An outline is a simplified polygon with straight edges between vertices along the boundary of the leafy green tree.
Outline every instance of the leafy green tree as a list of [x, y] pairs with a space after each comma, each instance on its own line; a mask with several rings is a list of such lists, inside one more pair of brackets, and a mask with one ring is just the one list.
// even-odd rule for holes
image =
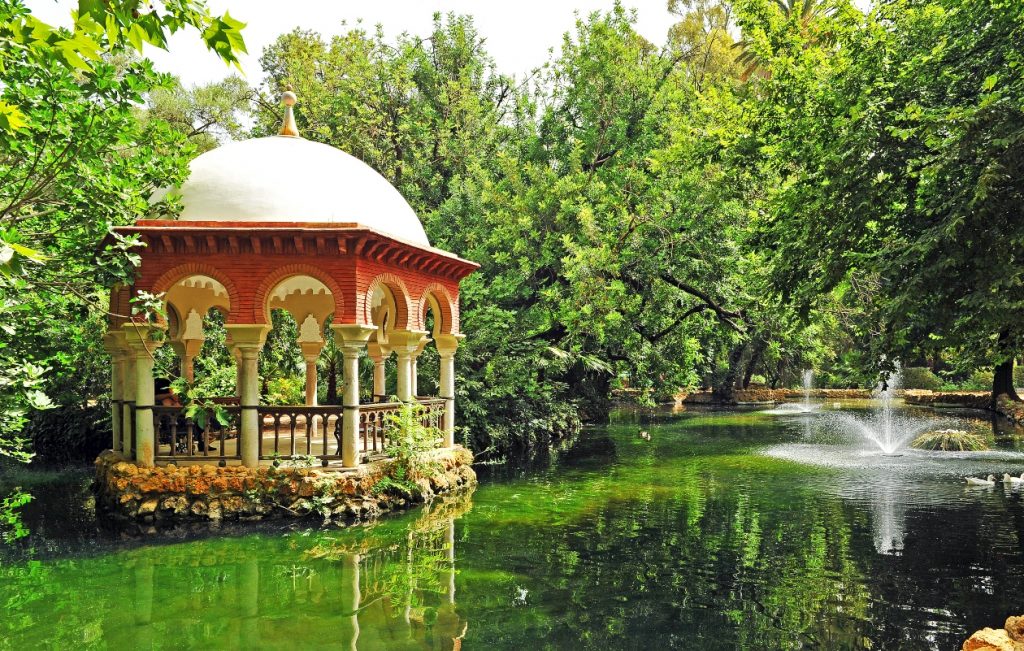
[[[1019, 73], [1024, 32], [1024, 8], [1014, 3], [993, 2], [963, 3], [950, 0], [908, 0], [879, 5], [866, 19], [851, 20], [847, 13], [832, 18], [828, 28], [838, 40], [825, 51], [788, 26], [768, 40], [789, 45], [777, 49], [769, 63], [772, 78], [759, 81], [757, 131], [765, 156], [762, 164], [785, 171], [785, 180], [767, 201], [765, 218], [760, 225], [773, 252], [777, 288], [805, 304], [820, 294], [860, 278], [875, 278], [878, 284], [870, 316], [881, 325], [872, 343], [875, 355], [914, 357], [923, 349], [956, 349], [969, 355], [975, 365], [994, 364], [993, 402], [1002, 394], [1017, 400], [1012, 381], [1013, 358], [1022, 337], [1015, 315], [1021, 310], [1020, 245], [1023, 236], [1021, 167], [1024, 156], [1021, 103], [1024, 86]], [[745, 20], [754, 20], [755, 13], [742, 13]]]
[[81, 1], [71, 29], [54, 28], [37, 20], [19, 0], [0, 1], [0, 176], [0, 326], [5, 334], [0, 349], [0, 413], [5, 414], [0, 433], [0, 454], [15, 454], [22, 448], [17, 437], [27, 410], [46, 406], [44, 390], [62, 404], [81, 404], [103, 392], [88, 383], [96, 379], [95, 367], [105, 304], [105, 289], [111, 281], [130, 277], [133, 263], [127, 240], [115, 245], [97, 262], [94, 248], [112, 224], [126, 224], [149, 210], [147, 199], [154, 188], [182, 179], [189, 150], [184, 137], [159, 120], [137, 121], [136, 108], [151, 90], [169, 85], [171, 79], [154, 71], [150, 62], [136, 58], [144, 42], [163, 47], [169, 34], [187, 28], [196, 29], [209, 47], [230, 63], [244, 50], [239, 24], [227, 15], [213, 16], [202, 3], [184, 0], [151, 5], [131, 0], [102, 3]]
[[162, 121], [184, 135], [195, 148], [196, 155], [211, 150], [226, 140], [236, 140], [246, 137], [246, 124], [252, 109], [253, 91], [244, 80], [234, 75], [221, 81], [185, 89], [177, 79], [166, 87], [155, 88], [147, 94], [147, 106], [138, 112], [137, 117], [141, 122]]

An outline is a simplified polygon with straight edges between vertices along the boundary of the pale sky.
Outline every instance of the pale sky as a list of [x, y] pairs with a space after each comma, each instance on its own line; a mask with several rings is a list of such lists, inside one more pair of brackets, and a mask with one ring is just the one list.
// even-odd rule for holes
[[[584, 16], [596, 10], [610, 10], [614, 0], [519, 0], [515, 2], [484, 0], [380, 0], [369, 2], [338, 0], [208, 0], [208, 5], [215, 15], [228, 10], [233, 17], [248, 24], [243, 33], [249, 54], [242, 57], [244, 76], [251, 85], [257, 85], [262, 77], [259, 61], [263, 48], [281, 34], [298, 27], [317, 31], [326, 37], [345, 32], [361, 19], [364, 27], [372, 31], [378, 23], [383, 25], [385, 36], [391, 39], [403, 32], [424, 36], [429, 34], [435, 11], [472, 15], [487, 50], [495, 59], [499, 72], [520, 76], [545, 62], [550, 48], [560, 49], [563, 34], [574, 29], [575, 13]], [[233, 68], [227, 66], [206, 49], [195, 31], [171, 37], [168, 52], [147, 46], [146, 55], [153, 60], [159, 70], [177, 75], [186, 86], [218, 80], [232, 73]], [[655, 44], [663, 44], [669, 28], [677, 19], [667, 12], [667, 0], [623, 0], [623, 6], [637, 9], [637, 31]], [[38, 18], [51, 24], [69, 25], [71, 12], [77, 5], [77, 0], [27, 0], [27, 5]]]

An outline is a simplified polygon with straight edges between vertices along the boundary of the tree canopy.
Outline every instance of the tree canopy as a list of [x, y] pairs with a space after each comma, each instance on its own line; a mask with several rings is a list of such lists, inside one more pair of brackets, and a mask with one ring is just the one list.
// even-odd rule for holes
[[[295, 113], [303, 136], [346, 150], [371, 165], [398, 188], [420, 215], [432, 242], [483, 265], [462, 285], [462, 322], [469, 336], [457, 355], [463, 439], [477, 451], [501, 455], [605, 417], [613, 389], [634, 388], [655, 399], [704, 386], [728, 401], [738, 386], [792, 384], [807, 366], [835, 385], [869, 385], [893, 362], [930, 367], [955, 384], [979, 369], [994, 368], [993, 393], [1013, 396], [1012, 363], [1023, 335], [1013, 318], [1020, 301], [1023, 8], [1000, 0], [898, 0], [880, 3], [865, 14], [845, 0], [787, 3], [768, 0], [670, 0], [678, 21], [662, 44], [646, 40], [634, 27], [635, 15], [621, 6], [581, 17], [543, 67], [517, 78], [498, 70], [470, 16], [437, 15], [429, 34], [392, 36], [358, 26], [330, 39], [302, 29], [282, 35], [262, 53], [263, 83], [254, 89], [238, 78], [187, 90], [137, 56], [139, 40], [162, 45], [166, 34], [189, 25], [228, 62], [243, 48], [234, 19], [212, 16], [196, 3], [169, 3], [135, 16], [136, 3], [116, 3], [111, 17], [81, 10], [74, 30], [41, 29], [20, 4], [6, 0], [0, 37], [17, 46], [3, 54], [2, 167], [3, 278], [0, 287], [0, 324], [9, 335], [0, 348], [3, 429], [15, 432], [31, 408], [85, 403], [103, 395], [106, 378], [97, 343], [104, 287], [133, 271], [126, 241], [96, 258], [95, 246], [109, 227], [148, 213], [149, 189], [181, 181], [188, 158], [225, 140], [277, 132], [280, 89], [291, 84], [299, 99]], [[80, 62], [69, 55], [79, 38], [91, 42]], [[284, 338], [268, 356], [291, 359]]]

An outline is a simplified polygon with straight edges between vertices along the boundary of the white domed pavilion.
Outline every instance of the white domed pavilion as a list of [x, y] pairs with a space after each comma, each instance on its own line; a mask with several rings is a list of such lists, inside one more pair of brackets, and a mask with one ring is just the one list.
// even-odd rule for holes
[[[454, 354], [460, 339], [458, 302], [459, 282], [479, 265], [432, 247], [415, 212], [391, 184], [365, 163], [339, 149], [300, 138], [292, 114], [293, 95], [288, 91], [282, 135], [231, 143], [194, 158], [182, 187], [158, 192], [154, 201], [169, 196], [182, 205], [179, 219], [142, 219], [116, 232], [138, 235], [145, 244], [134, 284], [111, 289], [111, 326], [104, 341], [112, 357], [113, 447], [142, 465], [208, 461], [253, 466], [295, 456], [316, 456], [323, 464], [351, 468], [383, 448], [387, 436], [385, 415], [407, 403], [420, 403], [424, 416], [442, 424], [445, 447], [454, 444]], [[235, 396], [210, 396], [232, 416], [232, 424], [223, 427], [212, 418], [202, 425], [184, 417], [180, 405], [155, 405], [152, 352], [167, 341], [181, 359], [181, 376], [194, 380], [193, 360], [204, 342], [204, 318], [211, 309], [221, 311], [238, 374]], [[299, 326], [298, 342], [306, 362], [306, 404], [281, 407], [261, 404], [257, 357], [270, 330], [272, 309], [285, 309]], [[317, 405], [317, 359], [330, 336], [344, 355], [342, 405]], [[439, 397], [417, 397], [417, 357], [433, 341], [440, 357]], [[131, 317], [131, 299], [145, 292], [163, 297], [166, 318]], [[360, 401], [358, 361], [364, 350], [375, 361], [372, 402]], [[397, 357], [396, 387], [388, 391], [384, 362], [394, 352]], [[383, 402], [391, 394], [398, 402]]]

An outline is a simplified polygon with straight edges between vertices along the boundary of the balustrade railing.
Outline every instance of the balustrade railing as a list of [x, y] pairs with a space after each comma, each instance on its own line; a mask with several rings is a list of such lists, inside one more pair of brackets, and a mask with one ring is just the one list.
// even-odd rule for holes
[[431, 398], [418, 398], [417, 401], [421, 411], [421, 421], [424, 426], [439, 429], [443, 428], [446, 402], [445, 398]]
[[388, 423], [388, 415], [398, 413], [402, 406], [401, 402], [393, 402], [389, 403], [374, 403], [360, 406], [359, 417], [360, 446], [361, 452], [365, 454], [378, 452], [382, 452], [389, 442], [387, 435]]
[[316, 457], [325, 467], [331, 460], [341, 460], [342, 424], [343, 409], [339, 406], [260, 406], [257, 411], [263, 434], [260, 441], [259, 452], [260, 459], [283, 460]]
[[[276, 406], [260, 405], [257, 410], [261, 431], [258, 449], [260, 459], [278, 461], [316, 458], [325, 466], [342, 459], [342, 442], [343, 410], [342, 406]], [[185, 416], [185, 410], [178, 406], [157, 406], [153, 408], [154, 430], [157, 440], [156, 461], [164, 461], [216, 459], [222, 466], [229, 460], [240, 460], [239, 427], [241, 408], [236, 406], [217, 407], [218, 411], [228, 416], [229, 424], [221, 424], [212, 411], [208, 413], [203, 426]], [[391, 414], [397, 414], [404, 404], [400, 402], [362, 404], [359, 410], [359, 453], [365, 456], [383, 452], [390, 443]], [[420, 420], [424, 426], [438, 428], [443, 424], [445, 400], [437, 398], [421, 398], [417, 400], [420, 410]], [[134, 417], [130, 424], [132, 444], [134, 440]]]
[[154, 421], [154, 431], [157, 441], [156, 460], [169, 461], [184, 459], [217, 459], [221, 466], [226, 465], [228, 459], [240, 459], [240, 452], [238, 444], [238, 428], [240, 407], [220, 407], [216, 410], [229, 421], [225, 425], [217, 417], [213, 410], [207, 411], [202, 425], [194, 420], [186, 417], [184, 409], [178, 406], [156, 406], [152, 408]]

